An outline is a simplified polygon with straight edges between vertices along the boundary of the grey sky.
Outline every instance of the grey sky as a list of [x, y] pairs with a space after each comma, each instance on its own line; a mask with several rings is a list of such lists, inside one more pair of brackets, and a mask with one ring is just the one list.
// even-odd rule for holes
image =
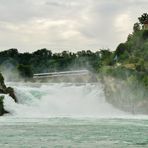
[[12, 48], [18, 48], [20, 52], [28, 51], [30, 52], [42, 48], [47, 48], [55, 52], [58, 52], [64, 50], [76, 51], [78, 50], [87, 49], [94, 50], [102, 48], [109, 48], [113, 51], [119, 43], [125, 41], [128, 34], [132, 32], [132, 28], [134, 23], [138, 21], [137, 19], [142, 13], [147, 12], [148, 8], [148, 0], [0, 0], [0, 50]]

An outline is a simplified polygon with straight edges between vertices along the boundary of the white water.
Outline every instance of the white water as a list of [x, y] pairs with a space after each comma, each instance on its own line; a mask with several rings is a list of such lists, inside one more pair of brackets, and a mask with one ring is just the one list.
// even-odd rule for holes
[[5, 109], [11, 112], [11, 115], [18, 117], [32, 117], [36, 118], [53, 117], [115, 117], [119, 116], [120, 117], [126, 115], [126, 114], [116, 109], [106, 102], [102, 86], [101, 84], [85, 84], [81, 85], [71, 84], [66, 84], [62, 83], [64, 84], [39, 84], [38, 86], [19, 84], [14, 84], [13, 89], [14, 87], [19, 103], [19, 104], [15, 103], [11, 98], [7, 96], [5, 99], [4, 104]]
[[[26, 84], [21, 83], [17, 84], [10, 84], [10, 86], [14, 87], [20, 104], [16, 104], [10, 97], [6, 96], [4, 101], [5, 109], [11, 112], [11, 115], [6, 115], [0, 118], [0, 148], [6, 148], [10, 147], [14, 148], [35, 147], [104, 147], [108, 148], [113, 147], [147, 147], [148, 143], [147, 136], [148, 118], [146, 117], [129, 115], [118, 110], [113, 107], [105, 101], [103, 89], [101, 84], [86, 84], [82, 85], [70, 84]], [[93, 117], [91, 118], [83, 118], [85, 117]]]

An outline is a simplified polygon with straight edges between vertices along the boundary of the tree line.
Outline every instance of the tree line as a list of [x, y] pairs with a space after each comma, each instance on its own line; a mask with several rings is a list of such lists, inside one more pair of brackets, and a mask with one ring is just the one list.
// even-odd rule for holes
[[83, 50], [76, 53], [71, 52], [67, 51], [64, 51], [60, 53], [52, 53], [52, 51], [45, 48], [44, 49], [40, 49], [32, 53], [27, 53], [29, 52], [23, 53], [19, 53], [17, 49], [12, 48], [8, 50], [0, 52], [0, 67], [2, 72], [5, 67], [12, 69], [17, 69], [22, 77], [32, 77], [33, 73], [53, 72], [58, 71], [72, 70], [83, 69], [88, 69], [96, 72], [100, 66], [101, 67], [104, 64], [111, 64], [111, 61], [110, 61], [112, 54], [113, 53], [108, 50], [101, 50], [94, 52], [93, 52], [89, 50], [85, 51]]

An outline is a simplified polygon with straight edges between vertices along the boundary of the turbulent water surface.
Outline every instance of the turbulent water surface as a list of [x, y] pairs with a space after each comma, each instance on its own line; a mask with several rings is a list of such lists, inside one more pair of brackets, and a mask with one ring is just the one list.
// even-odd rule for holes
[[0, 118], [0, 147], [25, 148], [28, 147], [54, 147], [58, 148], [65, 147], [90, 147], [88, 148], [97, 147], [134, 147], [148, 147], [148, 117], [140, 115], [130, 115], [127, 113], [120, 111], [116, 109], [111, 105], [106, 102], [102, 86], [101, 84], [36, 84], [38, 83], [30, 84], [21, 84], [23, 83], [13, 84], [13, 83], [8, 85], [10, 85], [14, 87], [16, 94], [18, 98], [19, 104], [16, 104], [12, 99], [5, 95], [5, 101], [4, 103], [5, 109], [11, 112], [11, 115], [7, 115]]

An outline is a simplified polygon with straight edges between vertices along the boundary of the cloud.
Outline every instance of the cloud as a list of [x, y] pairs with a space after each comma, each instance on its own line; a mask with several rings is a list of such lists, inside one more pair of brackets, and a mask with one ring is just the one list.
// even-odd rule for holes
[[122, 1], [116, 0], [74, 0], [24, 0], [0, 0], [0, 49], [2, 50], [14, 47], [20, 49], [20, 51], [28, 51], [30, 52], [37, 49], [45, 47], [52, 50], [56, 52], [64, 50], [70, 50], [74, 51], [84, 49], [90, 49], [94, 50], [102, 48], [109, 48], [113, 51], [119, 43], [125, 41], [127, 36], [132, 30], [133, 25], [137, 20], [138, 16], [140, 16], [143, 12], [147, 12], [148, 0], [126, 0]]

